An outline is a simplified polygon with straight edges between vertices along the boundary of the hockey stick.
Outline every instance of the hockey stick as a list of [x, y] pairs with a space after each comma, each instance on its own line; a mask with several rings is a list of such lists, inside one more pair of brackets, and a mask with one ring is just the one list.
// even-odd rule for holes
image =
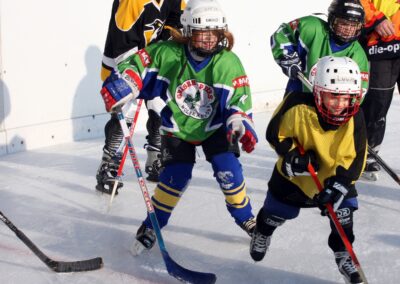
[[64, 273], [69, 272], [78, 272], [95, 270], [99, 269], [103, 267], [103, 261], [101, 257], [98, 257], [91, 259], [79, 261], [69, 261], [71, 262], [63, 261], [57, 261], [50, 258], [41, 251], [25, 234], [21, 231], [0, 211], [0, 220], [6, 224], [26, 246], [44, 263], [54, 272], [60, 272]]
[[373, 156], [378, 163], [380, 165], [381, 165], [384, 170], [400, 185], [400, 179], [398, 175], [390, 168], [376, 152], [369, 146], [368, 147], [368, 153]]
[[[123, 153], [118, 170], [115, 182], [114, 183], [112, 193], [109, 202], [107, 212], [109, 212], [111, 208], [112, 203], [116, 193], [117, 186], [120, 181], [124, 165], [128, 151], [128, 149], [127, 145], [123, 139], [119, 148], [117, 151], [116, 156], [118, 152], [118, 156], [121, 152], [120, 148], [124, 148]], [[135, 127], [137, 122], [141, 107], [143, 101], [141, 98], [138, 102], [132, 124], [130, 128], [130, 134], [129, 132], [130, 137], [132, 137], [134, 132]]]
[[166, 248], [157, 219], [146, 184], [145, 179], [143, 178], [140, 166], [132, 140], [129, 134], [129, 131], [123, 114], [119, 107], [117, 115], [123, 131], [131, 158], [142, 193], [151, 222], [156, 235], [158, 244], [168, 273], [172, 276], [181, 281], [187, 283], [199, 284], [216, 283], [216, 275], [211, 273], [206, 273], [189, 270], [176, 263], [169, 255]]

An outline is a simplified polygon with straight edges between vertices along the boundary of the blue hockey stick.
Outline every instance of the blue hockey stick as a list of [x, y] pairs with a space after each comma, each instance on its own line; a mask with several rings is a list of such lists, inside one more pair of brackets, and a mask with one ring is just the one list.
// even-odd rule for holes
[[144, 199], [151, 222], [156, 235], [158, 244], [166, 267], [169, 274], [179, 280], [186, 283], [201, 284], [212, 284], [216, 282], [216, 275], [211, 273], [206, 273], [189, 270], [176, 263], [169, 255], [166, 248], [157, 219], [146, 184], [141, 171], [139, 162], [130, 136], [128, 127], [124, 117], [122, 111], [118, 108], [117, 116], [124, 134], [133, 165], [135, 169], [136, 174]]

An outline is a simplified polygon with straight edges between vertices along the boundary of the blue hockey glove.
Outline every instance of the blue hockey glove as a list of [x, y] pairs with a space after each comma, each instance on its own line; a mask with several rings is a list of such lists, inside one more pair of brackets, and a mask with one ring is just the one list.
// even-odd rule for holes
[[283, 73], [286, 75], [291, 79], [297, 79], [297, 74], [302, 71], [302, 64], [297, 52], [293, 52], [293, 53], [285, 55], [280, 59], [278, 63], [282, 69]]
[[310, 175], [307, 167], [310, 162], [316, 172], [319, 170], [319, 166], [315, 152], [311, 150], [306, 151], [303, 156], [297, 147], [287, 153], [283, 158], [281, 169], [284, 174], [289, 177], [299, 176], [304, 175]]
[[142, 86], [142, 82], [140, 77], [137, 73], [130, 69], [126, 69], [122, 74], [118, 73], [113, 70], [109, 77], [104, 81], [103, 86], [100, 92], [103, 98], [107, 112], [112, 112], [116, 107], [124, 104], [128, 101], [132, 99], [137, 97]]
[[342, 203], [344, 198], [347, 194], [349, 190], [348, 186], [331, 178], [326, 180], [325, 184], [325, 188], [319, 193], [314, 196], [314, 200], [317, 204], [321, 211], [321, 215], [326, 215], [327, 213], [326, 204], [331, 203], [335, 212]]
[[242, 144], [242, 149], [248, 153], [253, 151], [258, 140], [254, 127], [252, 119], [244, 113], [237, 112], [228, 117], [226, 124], [228, 129], [227, 136], [229, 143], [234, 144], [238, 141]]

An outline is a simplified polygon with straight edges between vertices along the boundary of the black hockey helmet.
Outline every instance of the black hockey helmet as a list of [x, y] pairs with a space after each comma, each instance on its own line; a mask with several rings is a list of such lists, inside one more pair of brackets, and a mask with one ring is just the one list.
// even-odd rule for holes
[[328, 9], [328, 22], [329, 28], [331, 35], [336, 42], [340, 44], [351, 42], [355, 40], [360, 36], [362, 28], [365, 22], [365, 13], [362, 5], [359, 0], [333, 0], [331, 4]]

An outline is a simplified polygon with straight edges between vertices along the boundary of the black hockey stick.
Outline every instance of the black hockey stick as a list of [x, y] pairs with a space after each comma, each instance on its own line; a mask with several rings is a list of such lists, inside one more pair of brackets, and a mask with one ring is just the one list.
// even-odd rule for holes
[[21, 231], [0, 211], [0, 220], [4, 222], [16, 235], [34, 254], [52, 270], [55, 272], [59, 272], [63, 273], [70, 272], [75, 272], [88, 271], [100, 269], [103, 265], [102, 257], [98, 257], [91, 259], [79, 261], [69, 261], [71, 262], [63, 261], [57, 261], [50, 258], [41, 251], [25, 234]]
[[384, 170], [400, 185], [400, 179], [398, 175], [389, 167], [375, 151], [369, 146], [368, 147], [368, 153], [373, 156], [378, 163], [380, 165], [381, 165]]

